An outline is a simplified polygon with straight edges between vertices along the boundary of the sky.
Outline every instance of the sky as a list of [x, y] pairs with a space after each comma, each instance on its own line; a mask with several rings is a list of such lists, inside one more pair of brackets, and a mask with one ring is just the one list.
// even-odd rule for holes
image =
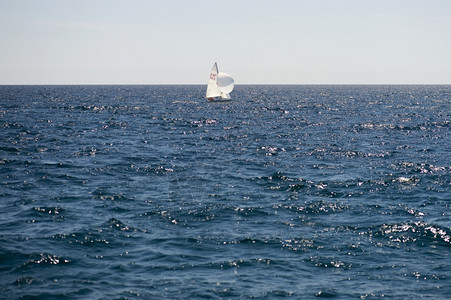
[[451, 84], [451, 0], [247, 0], [209, 1], [195, 0], [0, 0], [0, 85], [15, 84], [206, 84], [212, 65], [217, 61], [219, 70], [233, 75], [236, 84]]

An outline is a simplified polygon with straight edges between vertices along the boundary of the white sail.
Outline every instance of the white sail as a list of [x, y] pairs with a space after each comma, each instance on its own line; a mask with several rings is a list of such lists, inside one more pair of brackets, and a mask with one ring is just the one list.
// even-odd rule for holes
[[221, 99], [224, 100], [230, 100], [231, 98], [229, 94], [221, 94]]
[[233, 78], [229, 75], [225, 73], [221, 72], [219, 72], [217, 77], [217, 84], [220, 91], [224, 94], [228, 94], [233, 91], [234, 86], [234, 82]]
[[221, 95], [221, 91], [219, 89], [217, 84], [218, 76], [218, 70], [216, 62], [212, 67], [208, 83], [206, 94], [206, 98], [212, 98], [217, 97]]
[[223, 72], [219, 72], [217, 67], [217, 63], [215, 63], [211, 70], [206, 93], [206, 98], [210, 100], [214, 100], [214, 98], [219, 97], [223, 100], [230, 100], [231, 98], [229, 94], [233, 90], [234, 86], [234, 82], [233, 78], [229, 75]]

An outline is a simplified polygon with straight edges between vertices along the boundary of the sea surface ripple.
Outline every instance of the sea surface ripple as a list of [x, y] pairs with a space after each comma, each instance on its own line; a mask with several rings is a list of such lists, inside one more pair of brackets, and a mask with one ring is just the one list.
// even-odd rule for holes
[[320, 298], [347, 299], [447, 299], [451, 293], [451, 133], [451, 85], [371, 86], [237, 85], [230, 103], [208, 103], [204, 100], [205, 86], [0, 86], [0, 298], [9, 299], [166, 299], [207, 298], [217, 299], [294, 297], [303, 299]]

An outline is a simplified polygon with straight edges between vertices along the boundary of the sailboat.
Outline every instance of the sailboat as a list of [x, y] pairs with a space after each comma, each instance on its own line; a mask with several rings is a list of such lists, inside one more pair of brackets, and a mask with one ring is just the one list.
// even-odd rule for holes
[[217, 62], [212, 67], [209, 79], [206, 93], [206, 97], [208, 101], [230, 101], [231, 99], [230, 94], [233, 90], [234, 86], [234, 82], [233, 78], [229, 75], [223, 72], [218, 72]]

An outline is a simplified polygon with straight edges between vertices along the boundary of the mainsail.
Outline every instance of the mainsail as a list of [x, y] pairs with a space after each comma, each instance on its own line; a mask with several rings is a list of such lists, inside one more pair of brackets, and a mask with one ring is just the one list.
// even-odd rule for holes
[[233, 91], [234, 85], [234, 81], [231, 76], [227, 74], [222, 72], [218, 72], [217, 63], [215, 63], [211, 70], [207, 88], [206, 97], [208, 99], [212, 99], [216, 97], [220, 97], [223, 99], [230, 99], [229, 93]]
[[218, 87], [217, 83], [218, 75], [218, 70], [216, 62], [212, 67], [208, 83], [206, 95], [206, 98], [212, 98], [217, 97], [221, 95], [221, 92]]

